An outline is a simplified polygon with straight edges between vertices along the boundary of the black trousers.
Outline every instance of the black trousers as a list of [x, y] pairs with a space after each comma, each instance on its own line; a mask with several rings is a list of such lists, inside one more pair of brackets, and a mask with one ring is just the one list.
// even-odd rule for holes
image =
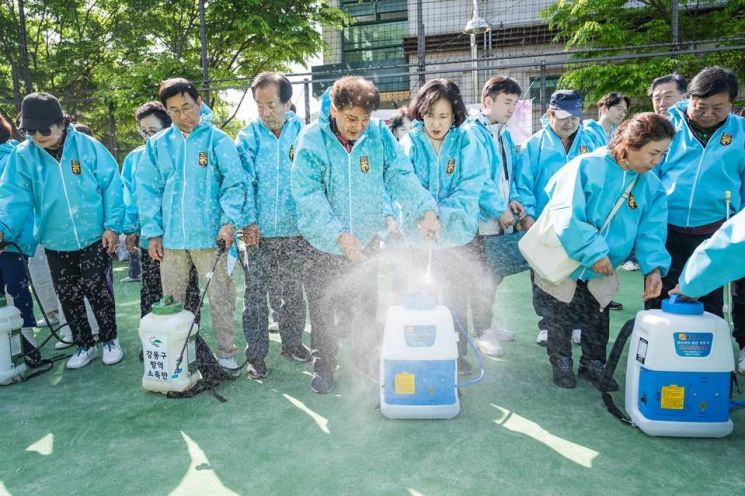
[[[696, 248], [703, 242], [711, 237], [711, 235], [694, 235], [682, 233], [668, 229], [666, 247], [671, 256], [672, 261], [669, 272], [663, 279], [663, 287], [660, 297], [645, 303], [645, 309], [660, 308], [662, 300], [668, 297], [668, 291], [675, 287], [686, 263]], [[733, 335], [741, 349], [745, 346], [745, 278], [734, 282], [733, 287], [732, 307], [734, 324]], [[723, 306], [724, 294], [723, 289], [719, 288], [704, 296], [699, 299], [704, 305], [706, 311], [723, 317]]]
[[582, 322], [582, 330], [580, 367], [588, 367], [592, 360], [606, 361], [606, 349], [609, 338], [609, 317], [607, 308], [601, 309], [599, 303], [589, 291], [585, 282], [578, 281], [576, 291], [572, 301], [568, 304], [560, 301], [542, 290], [533, 282], [533, 302], [538, 306], [543, 324], [548, 332], [547, 352], [552, 365], [561, 357], [572, 358], [572, 346], [571, 341], [572, 331], [578, 320]]
[[377, 265], [374, 259], [359, 263], [352, 262], [342, 256], [328, 254], [309, 246], [306, 287], [311, 325], [311, 346], [317, 358], [314, 362], [315, 371], [321, 373], [333, 373], [336, 368], [340, 335], [349, 336], [354, 348], [354, 360], [368, 363], [376, 345], [380, 340], [381, 333], [376, 320], [376, 312], [378, 303], [377, 292]]
[[[154, 259], [150, 257], [146, 249], [140, 248], [141, 278], [140, 300], [141, 317], [143, 317], [151, 311], [152, 306], [160, 300], [163, 296], [160, 267], [160, 263]], [[195, 321], [198, 325], [200, 321], [200, 314], [199, 301], [200, 297], [198, 275], [195, 267], [192, 265], [189, 276], [189, 282], [187, 288], [184, 308], [195, 314]]]
[[99, 339], [103, 342], [115, 339], [117, 335], [115, 305], [112, 285], [107, 279], [111, 271], [112, 261], [99, 240], [87, 247], [76, 251], [56, 251], [45, 248], [53, 284], [73, 335], [75, 342], [82, 346], [92, 346], [94, 342], [91, 329], [87, 319], [84, 298], [87, 297], [100, 328]]
[[[711, 237], [711, 235], [700, 235], [686, 234], [675, 231], [668, 228], [666, 247], [671, 256], [671, 265], [669, 271], [662, 280], [663, 284], [663, 288], [659, 297], [645, 302], [645, 309], [657, 309], [661, 307], [662, 300], [668, 298], [668, 292], [676, 286], [685, 264], [695, 249], [704, 241]], [[706, 311], [722, 317], [723, 315], [722, 309], [723, 305], [723, 290], [720, 288], [698, 299], [704, 304]]]
[[309, 244], [301, 237], [287, 237], [261, 238], [258, 246], [247, 248], [244, 261], [243, 253], [240, 254], [245, 277], [243, 328], [247, 344], [246, 356], [249, 361], [263, 360], [267, 354], [269, 344], [267, 294], [271, 302], [272, 311], [278, 324], [283, 345], [295, 346], [301, 343], [305, 322], [305, 302], [303, 298], [303, 280], [308, 262]]

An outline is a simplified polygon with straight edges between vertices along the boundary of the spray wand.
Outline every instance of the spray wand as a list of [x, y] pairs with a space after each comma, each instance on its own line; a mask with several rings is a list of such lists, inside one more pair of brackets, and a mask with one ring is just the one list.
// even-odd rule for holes
[[[727, 315], [728, 323], [731, 329], [733, 327], [732, 302], [732, 283], [728, 282], [725, 286], [724, 300], [725, 306], [725, 312]], [[724, 195], [725, 204], [726, 212], [726, 220], [729, 221], [730, 217], [731, 191], [727, 190]]]
[[[205, 275], [206, 282], [204, 290], [201, 295], [198, 308], [201, 308], [205, 298], [212, 278], [217, 267], [217, 265], [222, 255], [226, 250], [226, 246], [224, 240], [220, 239], [216, 242], [218, 248], [216, 257], [211, 271]], [[193, 319], [186, 338], [183, 345], [178, 358], [175, 369], [171, 377], [173, 379], [177, 379], [183, 370], [182, 370], [181, 366], [184, 356], [184, 354], [192, 334], [195, 324], [195, 319]]]

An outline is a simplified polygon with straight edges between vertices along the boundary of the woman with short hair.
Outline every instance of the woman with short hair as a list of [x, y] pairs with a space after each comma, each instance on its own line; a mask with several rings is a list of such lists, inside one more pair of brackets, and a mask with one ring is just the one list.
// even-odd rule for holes
[[[579, 262], [579, 267], [562, 283], [555, 285], [535, 275], [534, 295], [548, 330], [547, 350], [553, 369], [553, 382], [561, 388], [575, 388], [571, 343], [572, 328], [578, 314], [583, 322], [579, 376], [597, 387], [604, 369], [609, 332], [608, 304], [618, 288], [618, 279], [613, 269], [634, 249], [645, 278], [643, 297], [645, 301], [659, 295], [662, 287], [661, 278], [669, 269], [670, 257], [665, 247], [667, 214], [667, 195], [658, 177], [648, 172], [663, 159], [675, 131], [667, 119], [654, 113], [642, 113], [621, 124], [609, 147], [604, 147], [573, 159], [552, 178], [547, 186], [549, 199], [546, 209], [553, 229], [569, 258]], [[606, 227], [601, 230], [620, 198], [623, 202]], [[614, 391], [619, 386], [613, 382], [609, 387]]]
[[[488, 161], [485, 149], [460, 126], [465, 122], [467, 115], [465, 106], [457, 84], [447, 79], [434, 79], [422, 86], [409, 108], [412, 121], [412, 129], [401, 141], [404, 152], [410, 159], [415, 173], [423, 187], [427, 189], [437, 205], [438, 217], [442, 225], [442, 232], [437, 246], [439, 258], [444, 261], [437, 268], [441, 275], [446, 302], [460, 323], [465, 327], [469, 295], [469, 287], [478, 276], [477, 263], [467, 245], [472, 242], [478, 229], [479, 211], [478, 200], [486, 179], [486, 165]], [[472, 368], [465, 359], [466, 350], [466, 339], [459, 339], [458, 373], [468, 374]], [[404, 232], [411, 233], [414, 226], [412, 219], [405, 217], [403, 224]]]

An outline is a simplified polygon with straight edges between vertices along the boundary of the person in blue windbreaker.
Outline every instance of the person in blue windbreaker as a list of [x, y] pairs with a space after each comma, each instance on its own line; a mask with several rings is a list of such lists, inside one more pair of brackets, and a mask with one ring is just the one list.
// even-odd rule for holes
[[[699, 72], [690, 83], [688, 89], [688, 100], [681, 101], [668, 110], [668, 116], [677, 131], [665, 160], [655, 169], [668, 194], [669, 209], [667, 246], [672, 258], [671, 270], [663, 280], [664, 295], [676, 285], [686, 262], [697, 246], [710, 237], [725, 221], [728, 215], [733, 215], [745, 208], [745, 118], [732, 114], [732, 103], [738, 93], [738, 81], [733, 71], [719, 67], [708, 67]], [[741, 345], [745, 345], [745, 303], [738, 298], [735, 306], [733, 334]], [[723, 292], [720, 287], [699, 298], [707, 311], [722, 316]], [[660, 308], [662, 297], [647, 302], [646, 308]], [[742, 288], [745, 281], [741, 280], [736, 283]]]
[[[428, 192], [421, 186], [400, 146], [384, 122], [370, 116], [380, 103], [379, 91], [371, 82], [355, 75], [340, 78], [324, 95], [319, 119], [304, 129], [298, 139], [291, 177], [292, 194], [297, 206], [299, 231], [310, 244], [308, 282], [306, 286], [311, 324], [311, 348], [315, 349], [314, 372], [311, 387], [313, 391], [322, 394], [330, 392], [335, 385], [336, 358], [340, 331], [348, 330], [359, 342], [370, 343], [376, 339], [375, 303], [377, 299], [374, 291], [377, 274], [374, 262], [368, 259], [379, 233], [385, 229], [385, 216], [390, 214], [390, 199], [399, 203], [404, 211], [417, 219], [420, 232], [433, 237], [439, 236], [440, 226], [435, 214], [436, 204]], [[338, 313], [347, 315], [336, 324], [333, 317]], [[361, 355], [357, 360], [370, 360]]]
[[[724, 285], [735, 280], [745, 278], [745, 221], [745, 210], [742, 210], [719, 228], [710, 238], [699, 245], [688, 260], [679, 278], [678, 286], [669, 292], [691, 298], [699, 298]], [[736, 336], [739, 349], [738, 368], [739, 373], [745, 375], [745, 341], [742, 336]]]
[[[574, 388], [576, 383], [573, 367], [571, 339], [576, 316], [580, 316], [583, 323], [580, 360], [578, 375], [597, 387], [604, 369], [609, 332], [608, 305], [619, 287], [614, 268], [635, 249], [645, 279], [643, 300], [659, 296], [662, 288], [661, 278], [669, 269], [670, 257], [665, 247], [666, 195], [657, 176], [649, 171], [664, 157], [675, 131], [666, 118], [650, 112], [636, 115], [620, 125], [609, 146], [575, 158], [551, 178], [546, 188], [549, 200], [545, 208], [550, 210], [551, 226], [569, 258], [579, 262], [579, 267], [561, 284], [552, 284], [535, 275], [534, 296], [548, 331], [547, 350], [552, 367], [554, 384], [563, 388]], [[623, 202], [607, 226], [603, 227], [619, 199]], [[618, 384], [611, 383], [610, 390], [618, 389]]]
[[[0, 295], [8, 295], [12, 297], [14, 306], [18, 308], [23, 319], [22, 336], [22, 351], [29, 354], [37, 344], [34, 338], [34, 328], [36, 324], [33, 312], [33, 303], [29, 287], [29, 280], [25, 268], [28, 258], [33, 256], [37, 245], [33, 236], [34, 219], [32, 212], [28, 217], [21, 232], [14, 238], [10, 239], [6, 238], [4, 242], [13, 242], [19, 246], [21, 250], [11, 245], [6, 245], [0, 252]], [[0, 116], [0, 178], [12, 152], [19, 143], [12, 138], [13, 134], [12, 126], [4, 117]], [[33, 357], [28, 357], [29, 363], [40, 357], [40, 353], [36, 352]]]
[[[421, 183], [430, 193], [437, 205], [437, 214], [442, 226], [437, 256], [441, 261], [438, 267], [445, 295], [446, 303], [465, 328], [470, 286], [473, 281], [475, 266], [472, 247], [468, 247], [477, 233], [479, 216], [479, 199], [486, 177], [487, 154], [485, 149], [464, 129], [460, 127], [466, 120], [466, 109], [457, 84], [447, 79], [434, 79], [422, 86], [409, 107], [412, 129], [401, 141], [402, 148], [411, 161], [415, 173]], [[459, 343], [458, 372], [466, 374], [472, 370], [465, 358], [467, 341], [463, 338]], [[405, 215], [402, 229], [413, 239], [411, 243], [422, 248], [427, 248], [427, 241], [416, 243], [417, 239], [411, 235], [415, 227], [414, 219]], [[505, 209], [507, 204], [502, 200], [500, 208]]]
[[28, 139], [17, 146], [11, 155], [0, 179], [0, 240], [17, 238], [26, 227], [32, 212], [34, 216], [34, 237], [45, 249], [55, 289], [78, 348], [67, 364], [67, 368], [76, 369], [86, 365], [98, 354], [86, 314], [84, 298], [88, 299], [100, 328], [99, 335], [103, 351], [102, 362], [109, 365], [117, 363], [124, 357], [117, 335], [113, 289], [107, 282], [107, 272], [111, 270], [111, 253], [115, 252], [124, 217], [121, 182], [116, 161], [101, 143], [77, 131], [65, 116], [57, 99], [49, 93], [31, 93], [22, 102], [20, 125]]
[[[160, 83], [159, 98], [173, 121], [171, 126], [148, 140], [135, 179], [141, 236], [148, 239], [148, 254], [161, 264], [163, 293], [172, 295], [179, 301], [185, 301], [191, 265], [195, 266], [200, 278], [204, 279], [212, 270], [218, 251], [216, 244], [223, 244], [227, 250], [233, 242], [236, 228], [243, 228], [247, 224], [243, 210], [247, 191], [245, 174], [232, 140], [211, 123], [212, 113], [202, 101], [194, 84], [184, 78], [171, 78]], [[235, 375], [240, 373], [235, 358], [235, 285], [228, 273], [226, 257], [221, 257], [212, 276], [208, 292], [212, 321], [218, 344], [216, 359], [226, 371]]]
[[[515, 169], [517, 158], [516, 146], [506, 124], [513, 114], [522, 91], [517, 82], [509, 77], [494, 76], [486, 82], [481, 95], [482, 109], [473, 109], [463, 127], [485, 150], [487, 157], [486, 165], [488, 172], [479, 199], [480, 208], [478, 233], [472, 245], [482, 274], [489, 274], [486, 244], [490, 238], [514, 232], [516, 221], [521, 221], [525, 214], [518, 197]], [[501, 276], [485, 276], [470, 288], [475, 341], [481, 353], [491, 356], [502, 356], [504, 351], [500, 341], [512, 341], [516, 337], [510, 329], [492, 328], [494, 301], [496, 290], [502, 280]]]
[[248, 191], [246, 205], [248, 227], [242, 233], [246, 248], [241, 257], [245, 276], [245, 304], [243, 316], [243, 328], [246, 338], [247, 375], [255, 379], [265, 378], [268, 373], [265, 360], [269, 343], [269, 309], [266, 302], [269, 296], [277, 320], [282, 341], [282, 354], [300, 362], [307, 362], [312, 357], [302, 341], [305, 324], [305, 309], [302, 280], [305, 275], [308, 246], [297, 227], [297, 209], [290, 189], [290, 179], [297, 138], [303, 126], [297, 115], [289, 110], [292, 94], [292, 84], [284, 75], [274, 72], [264, 72], [255, 77], [250, 88], [258, 109], [259, 118], [249, 123], [238, 135], [235, 141], [248, 181]]
[[[523, 229], [528, 230], [540, 215], [548, 200], [545, 188], [550, 178], [573, 158], [592, 151], [598, 146], [593, 136], [581, 126], [582, 108], [582, 96], [575, 90], [557, 90], [551, 97], [543, 128], [534, 134], [523, 144], [518, 157], [518, 196], [525, 210], [525, 216], [522, 222]], [[537, 345], [546, 346], [547, 330], [542, 319], [538, 323], [539, 331], [536, 340]], [[581, 339], [580, 329], [575, 329], [573, 336], [574, 343], [579, 343]], [[534, 303], [534, 307], [539, 316], [538, 308]]]
[[598, 146], [603, 146], [607, 145], [614, 134], [619, 124], [625, 119], [630, 103], [630, 98], [620, 93], [612, 92], [603, 96], [597, 103], [598, 111], [598, 120], [593, 120], [589, 119], [584, 121], [583, 125], [586, 131], [593, 135]]
[[[140, 295], [141, 318], [150, 312], [153, 304], [157, 303], [163, 296], [159, 262], [148, 255], [148, 239], [140, 235], [140, 227], [138, 211], [135, 177], [139, 168], [139, 160], [145, 150], [144, 144], [133, 150], [126, 156], [122, 166], [121, 175], [126, 213], [123, 231], [126, 235], [126, 245], [130, 253], [139, 253], [142, 269]], [[171, 125], [172, 121], [166, 110], [160, 102], [152, 101], [142, 105], [135, 110], [135, 118], [138, 132], [145, 141]], [[200, 320], [199, 305], [200, 296], [196, 268], [192, 265], [190, 271], [185, 303], [184, 308], [195, 314], [195, 319], [198, 325]]]

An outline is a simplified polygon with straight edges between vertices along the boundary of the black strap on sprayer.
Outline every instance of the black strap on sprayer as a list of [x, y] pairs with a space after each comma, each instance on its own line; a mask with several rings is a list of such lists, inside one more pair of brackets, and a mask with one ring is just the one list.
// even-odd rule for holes
[[[216, 360], [207, 344], [197, 331], [195, 335], [196, 359], [197, 367], [202, 377], [192, 388], [182, 392], [169, 391], [166, 397], [176, 399], [191, 398], [208, 390], [218, 401], [223, 402], [228, 401], [217, 392], [217, 388], [222, 382], [236, 378], [227, 373]], [[200, 298], [198, 309], [201, 309], [213, 276], [222, 255], [226, 250], [226, 246], [224, 240], [218, 240], [217, 244], [218, 248], [216, 257], [211, 271], [207, 278], [206, 284]], [[176, 364], [173, 377], [177, 376], [182, 370], [181, 365], [196, 322], [193, 320]], [[231, 371], [241, 370], [243, 364], [235, 369], [227, 369]]]
[[[60, 329], [70, 324], [66, 323], [55, 327], [50, 323], [46, 312], [36, 291], [29, 271], [27, 262], [19, 245], [11, 241], [4, 241], [0, 243], [0, 251], [4, 250], [7, 246], [11, 246], [15, 248], [24, 261], [23, 266], [31, 292], [44, 317], [46, 325], [50, 332], [49, 336], [35, 347], [31, 344], [31, 349], [21, 354], [27, 366], [31, 369], [37, 369], [33, 373], [23, 376], [19, 376], [15, 383], [24, 382], [41, 375], [49, 371], [53, 368], [55, 362], [63, 360], [70, 357], [70, 354], [59, 354], [51, 358], [45, 359], [41, 358], [41, 350], [52, 337], [66, 344], [75, 344], [61, 338], [58, 333]], [[21, 335], [22, 341], [27, 341], [25, 336]]]
[[621, 421], [631, 426], [631, 419], [616, 406], [611, 395], [608, 391], [608, 385], [614, 374], [621, 356], [634, 327], [635, 319], [632, 318], [625, 323], [619, 332], [612, 349], [609, 355], [601, 378], [598, 387], [601, 392], [602, 398], [608, 411]]

